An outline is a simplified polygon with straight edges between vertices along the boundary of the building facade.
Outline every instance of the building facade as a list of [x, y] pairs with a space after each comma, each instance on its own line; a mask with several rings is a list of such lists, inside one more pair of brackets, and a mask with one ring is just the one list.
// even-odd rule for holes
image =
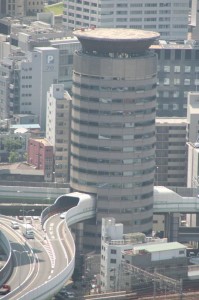
[[56, 182], [69, 182], [70, 156], [70, 126], [71, 104], [71, 98], [69, 94], [64, 90], [64, 84], [52, 84], [47, 94], [47, 102], [46, 125], [46, 139], [53, 145], [54, 149], [54, 178]]
[[30, 138], [28, 142], [28, 153], [27, 162], [31, 165], [32, 165], [38, 170], [42, 170], [44, 173], [44, 177], [45, 181], [52, 181], [54, 180], [53, 175], [53, 168], [54, 164], [53, 153], [53, 146], [45, 139], [34, 139]]
[[187, 39], [188, 27], [189, 1], [185, 0], [170, 0], [165, 2], [161, 0], [122, 0], [92, 0], [84, 1], [64, 0], [64, 9], [63, 24], [66, 29], [72, 30], [83, 27], [86, 28], [94, 26], [96, 27], [113, 28], [129, 28], [151, 30], [159, 32], [162, 39], [173, 40], [182, 40]]
[[92, 238], [99, 239], [101, 228], [101, 218], [108, 215], [113, 216], [120, 222], [124, 224], [125, 231], [137, 232], [141, 231], [146, 233], [151, 231], [152, 227], [153, 188], [155, 161], [155, 118], [156, 96], [156, 73], [157, 59], [155, 54], [148, 52], [149, 44], [158, 37], [157, 33], [146, 32], [127, 29], [90, 29], [83, 31], [76, 31], [75, 34], [82, 44], [82, 50], [75, 53], [74, 58], [73, 94], [71, 132], [71, 176], [70, 185], [73, 190], [96, 194], [97, 200], [97, 215], [98, 233], [94, 225], [90, 226], [91, 233], [84, 240], [87, 245], [91, 236], [90, 244], [94, 245]]
[[156, 118], [156, 164], [155, 185], [166, 186], [180, 186], [185, 187], [187, 182], [187, 155], [186, 138], [187, 118]]
[[19, 17], [21, 18], [27, 15], [36, 15], [36, 13], [41, 12], [43, 11], [44, 5], [44, 1], [42, 0], [28, 0], [30, 1], [24, 0], [7, 0], [9, 1], [4, 0], [0, 0], [0, 17], [9, 16]]
[[197, 44], [193, 41], [186, 41], [182, 43], [171, 43], [164, 41], [160, 41], [158, 45], [152, 45], [150, 49], [155, 51], [158, 56], [158, 71], [157, 104], [158, 102], [157, 111], [157, 115], [160, 117], [187, 117], [187, 97], [189, 91], [197, 91], [199, 83], [199, 48]]
[[[161, 275], [177, 279], [187, 278], [187, 265], [188, 261], [186, 255], [186, 246], [176, 242], [167, 243], [167, 238], [160, 239], [160, 238], [147, 237], [143, 234], [138, 232], [126, 234], [123, 233], [123, 224], [119, 223], [116, 223], [115, 218], [102, 218], [101, 250], [101, 262], [100, 267], [101, 291], [106, 292], [126, 290], [127, 291], [135, 291], [135, 287], [144, 288], [147, 281], [152, 285], [154, 270], [161, 278], [163, 284], [164, 278], [159, 275]], [[148, 278], [143, 274], [142, 270], [146, 270], [148, 274]], [[134, 266], [136, 268], [135, 273], [133, 270]]]

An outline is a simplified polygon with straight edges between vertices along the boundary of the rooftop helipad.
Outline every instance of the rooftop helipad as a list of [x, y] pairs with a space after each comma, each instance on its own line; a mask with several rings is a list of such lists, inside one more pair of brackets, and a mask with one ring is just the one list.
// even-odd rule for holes
[[150, 31], [139, 30], [135, 29], [108, 28], [92, 28], [86, 29], [82, 28], [74, 31], [74, 35], [79, 39], [84, 49], [89, 51], [112, 52], [137, 52], [146, 50], [153, 42], [155, 40], [159, 38], [159, 33]]

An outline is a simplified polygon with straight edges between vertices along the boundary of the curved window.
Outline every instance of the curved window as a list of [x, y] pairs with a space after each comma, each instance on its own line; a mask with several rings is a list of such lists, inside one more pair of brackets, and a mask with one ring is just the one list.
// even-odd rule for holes
[[[132, 195], [121, 196], [123, 197], [117, 196], [112, 196], [115, 201], [137, 201], [150, 198], [153, 197], [153, 190], [152, 192], [144, 193], [145, 194], [134, 195], [130, 194]], [[98, 195], [98, 200], [107, 201], [109, 201], [109, 197], [104, 195], [102, 196], [103, 195]], [[137, 208], [137, 213], [139, 209], [140, 208]], [[153, 205], [152, 206], [153, 208]]]
[[73, 93], [73, 98], [81, 101], [97, 103], [109, 104], [111, 103], [120, 104], [118, 103], [125, 104], [141, 104], [151, 102], [157, 99], [155, 95], [153, 96], [138, 98], [134, 99], [130, 98], [115, 98], [117, 99], [107, 98], [89, 97], [80, 95], [74, 92]]
[[104, 123], [96, 122], [92, 121], [82, 120], [72, 117], [72, 120], [77, 124], [78, 124], [95, 127], [99, 127], [114, 128], [128, 128], [139, 127], [143, 127], [153, 125], [155, 124], [155, 120], [150, 120], [141, 122], [137, 122], [134, 124], [133, 122], [121, 123], [116, 123], [112, 122], [108, 123]]
[[75, 147], [87, 150], [96, 151], [119, 152], [126, 152], [143, 151], [148, 151], [152, 149], [154, 149], [155, 145], [154, 143], [149, 145], [138, 146], [130, 147], [122, 147], [124, 148], [115, 147], [111, 146], [113, 147], [103, 146], [105, 147], [99, 147], [86, 144], [82, 144], [75, 142], [71, 142], [71, 145]]
[[82, 179], [79, 179], [71, 177], [71, 181], [74, 183], [87, 186], [92, 186], [98, 188], [103, 188], [103, 189], [107, 188], [123, 189], [139, 187], [148, 186], [153, 184], [153, 179], [146, 181], [141, 182], [137, 182], [123, 183], [125, 184], [119, 183], [99, 183], [86, 181]]
[[96, 139], [101, 140], [105, 140], [109, 139], [116, 140], [134, 140], [145, 139], [150, 138], [155, 136], [155, 132], [153, 131], [148, 133], [138, 134], [132, 135], [134, 134], [128, 135], [113, 135], [97, 134], [92, 134], [87, 132], [83, 132], [72, 129], [71, 132], [76, 136], [80, 136], [88, 138]]
[[86, 162], [102, 164], [102, 163], [107, 164], [115, 164], [119, 165], [134, 164], [139, 164], [147, 162], [147, 163], [150, 161], [154, 161], [155, 158], [154, 155], [152, 155], [142, 158], [136, 158], [120, 160], [118, 159], [99, 159], [90, 157], [80, 156], [77, 155], [73, 153], [71, 153], [71, 156], [76, 159], [80, 161], [82, 161]]
[[[93, 90], [97, 91], [108, 92], [128, 92], [143, 93], [147, 91], [152, 90], [156, 88], [156, 84], [152, 84], [143, 86], [139, 86], [131, 87], [133, 86], [126, 87], [120, 86], [122, 87], [116, 87], [104, 86], [94, 85], [82, 83], [76, 82], [74, 80], [73, 85], [73, 86], [78, 88], [85, 89]], [[105, 80], [104, 82], [106, 82]]]
[[154, 167], [143, 170], [128, 171], [124, 172], [116, 172], [106, 171], [92, 170], [81, 168], [77, 168], [79, 167], [72, 166], [72, 169], [77, 172], [86, 174], [102, 176], [121, 176], [128, 177], [144, 175], [152, 173], [154, 171]]

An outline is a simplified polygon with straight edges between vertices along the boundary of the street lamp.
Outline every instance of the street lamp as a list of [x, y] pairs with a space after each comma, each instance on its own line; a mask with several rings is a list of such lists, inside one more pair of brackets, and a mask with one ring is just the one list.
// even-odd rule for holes
[[21, 285], [21, 257], [23, 253], [28, 253], [28, 251], [26, 250], [23, 251], [13, 250], [14, 253], [18, 253], [19, 255], [19, 288]]
[[20, 212], [23, 212], [23, 220], [24, 218], [24, 214], [25, 212], [27, 216], [29, 212], [34, 212], [36, 210], [34, 209], [27, 210], [23, 209], [20, 209]]

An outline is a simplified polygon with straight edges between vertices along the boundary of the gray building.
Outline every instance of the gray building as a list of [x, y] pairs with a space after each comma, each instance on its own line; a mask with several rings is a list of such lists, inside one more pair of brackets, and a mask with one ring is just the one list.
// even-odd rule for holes
[[63, 183], [64, 182], [69, 182], [70, 156], [70, 132], [71, 110], [71, 98], [67, 91], [64, 90], [64, 84], [52, 84], [47, 94], [47, 101], [46, 124], [46, 138], [51, 144], [54, 148], [54, 181]]
[[199, 84], [199, 48], [197, 42], [192, 40], [181, 43], [176, 42], [174, 43], [164, 41], [160, 41], [158, 45], [153, 45], [150, 49], [155, 51], [158, 56], [158, 74], [157, 101], [158, 105], [157, 110], [157, 115], [160, 117], [186, 117], [187, 111], [187, 96], [189, 91], [197, 91]]
[[74, 53], [73, 97], [71, 131], [71, 186], [72, 190], [95, 194], [97, 198], [97, 215], [94, 224], [87, 224], [85, 231], [84, 243], [92, 248], [97, 245], [94, 241], [99, 241], [101, 221], [102, 217], [109, 216], [114, 216], [118, 222], [123, 222], [125, 232], [134, 232], [141, 231], [148, 234], [152, 229], [153, 186], [155, 162], [155, 118], [156, 96], [156, 80], [157, 58], [155, 54], [148, 51], [148, 47], [160, 35], [156, 33], [129, 29], [90, 29], [83, 31], [79, 30], [74, 33], [81, 42], [82, 50]]
[[187, 180], [187, 149], [186, 144], [187, 140], [186, 138], [187, 118], [156, 118], [156, 164], [155, 185], [166, 186], [181, 186], [185, 187]]
[[63, 24], [65, 28], [71, 30], [82, 27], [86, 28], [94, 26], [108, 28], [129, 28], [151, 30], [159, 32], [162, 39], [173, 40], [182, 40], [187, 39], [188, 27], [189, 5], [189, 1], [185, 0], [167, 0], [166, 2], [161, 0], [90, 0], [84, 1], [64, 0], [64, 9]]

